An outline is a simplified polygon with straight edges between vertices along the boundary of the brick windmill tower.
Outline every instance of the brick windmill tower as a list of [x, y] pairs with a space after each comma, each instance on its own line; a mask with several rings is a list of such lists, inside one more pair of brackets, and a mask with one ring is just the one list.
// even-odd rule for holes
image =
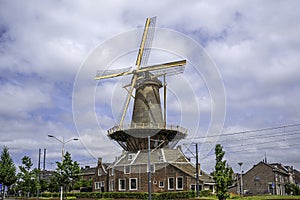
[[[121, 76], [131, 75], [132, 77], [131, 83], [124, 87], [128, 92], [128, 93], [120, 124], [108, 130], [108, 137], [118, 142], [121, 147], [126, 151], [133, 151], [144, 150], [148, 148], [147, 136], [151, 136], [151, 149], [161, 147], [174, 147], [180, 139], [184, 138], [187, 134], [187, 129], [185, 129], [175, 125], [167, 125], [166, 120], [166, 76], [176, 75], [184, 71], [186, 60], [184, 60], [148, 66], [147, 64], [151, 48], [151, 46], [155, 30], [156, 17], [147, 18], [144, 30], [136, 62], [136, 68], [134, 69], [127, 68], [116, 70], [99, 71], [94, 79], [98, 80], [118, 77]], [[127, 125], [123, 124], [124, 120], [130, 101], [133, 97], [134, 103], [131, 124]], [[159, 91], [164, 86], [164, 109], [162, 109]], [[132, 94], [135, 89], [135, 95]], [[159, 79], [163, 79], [163, 82]]]
[[[98, 80], [118, 77], [121, 76], [132, 76], [131, 83], [124, 87], [128, 92], [121, 118], [119, 125], [115, 126], [108, 130], [108, 137], [117, 142], [124, 150], [118, 158], [106, 168], [100, 163], [98, 166], [98, 175], [102, 174], [97, 181], [101, 187], [101, 191], [135, 191], [144, 192], [148, 190], [148, 193], [155, 192], [193, 190], [200, 181], [195, 178], [197, 169], [184, 154], [180, 147], [174, 148], [179, 141], [187, 136], [187, 129], [181, 127], [176, 125], [168, 125], [166, 122], [166, 76], [176, 75], [183, 72], [187, 61], [183, 60], [160, 64], [152, 65], [147, 65], [155, 29], [156, 18], [147, 18], [136, 62], [135, 69], [127, 68], [116, 70], [99, 71], [94, 79]], [[126, 126], [123, 122], [131, 99], [133, 99], [133, 111], [130, 124]], [[159, 91], [162, 87], [164, 92], [163, 107], [161, 101]], [[213, 179], [208, 175], [202, 175], [201, 178], [206, 177], [208, 181], [208, 186], [213, 185], [209, 182]], [[203, 188], [207, 181], [202, 180]]]

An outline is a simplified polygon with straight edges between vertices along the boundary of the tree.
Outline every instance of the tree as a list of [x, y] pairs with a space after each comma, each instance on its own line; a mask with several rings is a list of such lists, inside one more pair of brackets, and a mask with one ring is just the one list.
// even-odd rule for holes
[[296, 184], [288, 183], [285, 185], [285, 191], [287, 194], [294, 195], [300, 195], [300, 189]]
[[229, 187], [232, 183], [232, 177], [233, 171], [231, 167], [230, 167], [226, 164], [226, 160], [223, 161], [223, 156], [224, 158], [225, 152], [223, 151], [223, 147], [219, 144], [217, 144], [215, 148], [216, 161], [215, 170], [213, 173], [213, 177], [216, 183], [216, 188], [217, 196], [219, 200], [227, 200], [225, 199], [229, 196], [228, 191], [228, 185]]
[[27, 194], [27, 197], [31, 196], [29, 195], [36, 192], [39, 187], [39, 182], [38, 178], [39, 170], [35, 168], [36, 169], [32, 169], [30, 168], [34, 165], [33, 164], [30, 157], [26, 156], [25, 155], [22, 159], [22, 164], [23, 165], [19, 166], [20, 173], [18, 173], [18, 185], [19, 189]]
[[77, 180], [74, 185], [74, 188], [72, 189], [76, 190], [80, 190], [82, 188], [86, 188], [92, 190], [92, 186], [93, 180], [91, 179], [87, 180], [82, 178], [78, 180]]
[[16, 168], [14, 163], [9, 153], [9, 150], [7, 146], [4, 146], [1, 154], [0, 163], [0, 183], [4, 184], [3, 185], [2, 196], [2, 200], [4, 196], [4, 187], [6, 186], [10, 186], [15, 183], [17, 179], [16, 174]]
[[65, 156], [64, 154], [63, 162], [57, 162], [57, 168], [55, 174], [56, 179], [60, 185], [69, 190], [71, 190], [76, 180], [79, 178], [80, 170], [79, 164], [71, 159], [71, 154], [68, 152], [66, 152]]

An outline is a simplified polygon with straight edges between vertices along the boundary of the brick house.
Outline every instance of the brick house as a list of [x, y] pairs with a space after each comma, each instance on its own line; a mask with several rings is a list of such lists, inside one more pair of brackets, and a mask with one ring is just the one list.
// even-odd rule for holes
[[259, 162], [259, 163], [255, 165], [248, 171], [243, 175], [243, 186], [244, 192], [255, 195], [266, 194], [281, 195], [285, 195], [285, 184], [290, 182], [289, 181], [290, 175], [288, 170], [285, 167], [278, 163], [270, 164], [268, 164], [264, 162]]
[[111, 163], [104, 163], [102, 162], [102, 158], [98, 158], [98, 163], [96, 167], [94, 172], [93, 183], [93, 191], [96, 192], [103, 192], [108, 191], [108, 185], [109, 181], [108, 179], [109, 177], [107, 169], [110, 164]]
[[[94, 180], [94, 191], [99, 191], [106, 192], [104, 191], [129, 192], [148, 192], [148, 176], [147, 171], [148, 153], [144, 150], [139, 150], [141, 151], [133, 152], [123, 151], [122, 155], [111, 164], [108, 166], [102, 163], [101, 159], [99, 160], [97, 168], [98, 174], [96, 173]], [[196, 169], [194, 165], [189, 161], [183, 153], [180, 148], [175, 149], [161, 148], [152, 151], [150, 156], [151, 164], [151, 172], [152, 192], [180, 191], [195, 190], [196, 188], [196, 181], [195, 177]], [[210, 190], [214, 192], [214, 181], [212, 177], [201, 170], [199, 176], [199, 180], [200, 190]]]
[[95, 175], [96, 167], [84, 166], [86, 167], [82, 168], [81, 169], [80, 177], [85, 180], [91, 180], [93, 179]]

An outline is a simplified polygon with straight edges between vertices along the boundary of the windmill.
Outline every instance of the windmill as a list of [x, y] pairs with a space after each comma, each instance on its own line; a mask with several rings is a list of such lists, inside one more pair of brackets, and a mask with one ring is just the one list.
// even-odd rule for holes
[[[159, 147], [172, 147], [176, 145], [178, 141], [187, 135], [187, 129], [178, 126], [166, 124], [166, 76], [176, 75], [183, 72], [186, 64], [186, 60], [182, 60], [154, 65], [147, 65], [155, 30], [156, 17], [151, 18], [147, 18], [136, 62], [136, 69], [127, 68], [112, 70], [98, 71], [95, 80], [107, 79], [121, 76], [132, 75], [131, 83], [124, 87], [128, 92], [121, 118], [119, 125], [108, 130], [108, 136], [119, 143], [122, 148], [127, 151], [133, 151], [148, 149], [147, 137], [151, 136], [151, 149]], [[130, 126], [125, 126], [123, 123], [132, 97], [134, 100], [133, 112]], [[164, 116], [162, 113], [159, 91], [164, 86]], [[158, 79], [163, 77], [163, 83]], [[132, 94], [135, 89], [135, 95]]]

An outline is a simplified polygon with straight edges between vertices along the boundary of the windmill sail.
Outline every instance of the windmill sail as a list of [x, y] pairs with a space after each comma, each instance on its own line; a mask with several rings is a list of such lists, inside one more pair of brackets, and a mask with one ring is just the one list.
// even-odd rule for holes
[[152, 17], [154, 18], [150, 18], [150, 21], [146, 38], [144, 48], [144, 50], [142, 54], [141, 63], [141, 67], [147, 66], [148, 61], [151, 50], [151, 48], [154, 36], [156, 23], [156, 17]]

